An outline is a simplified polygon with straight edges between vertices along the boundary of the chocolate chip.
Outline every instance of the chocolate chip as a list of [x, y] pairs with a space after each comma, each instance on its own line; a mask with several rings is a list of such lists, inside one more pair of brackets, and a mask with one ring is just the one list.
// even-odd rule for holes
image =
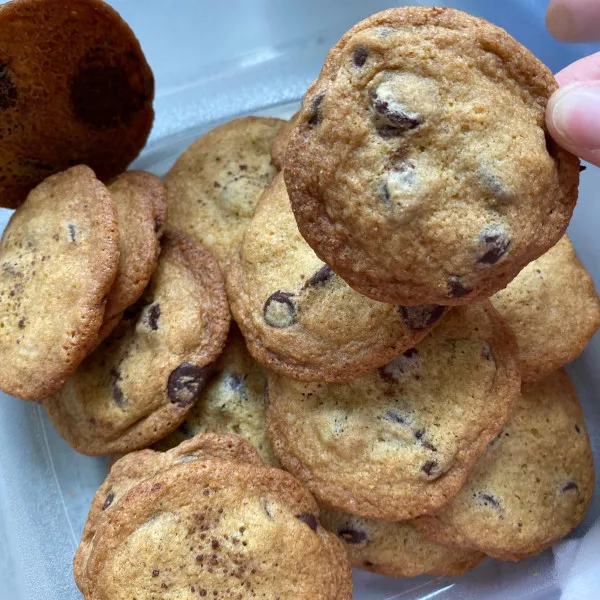
[[479, 243], [481, 250], [480, 256], [476, 259], [476, 263], [480, 265], [491, 265], [495, 264], [503, 257], [507, 254], [511, 241], [506, 232], [502, 229], [496, 226], [492, 226], [483, 230], [480, 234], [479, 239]]
[[392, 410], [391, 410], [386, 412], [386, 418], [398, 424], [402, 424], [403, 425], [407, 424], [406, 418], [397, 412]]
[[334, 274], [332, 270], [328, 265], [325, 265], [319, 269], [312, 277], [308, 279], [304, 285], [305, 288], [315, 286], [319, 284], [324, 283], [330, 280]]
[[388, 89], [388, 84], [383, 82], [371, 96], [371, 103], [376, 113], [385, 120], [387, 125], [392, 127], [400, 132], [407, 132], [418, 128], [423, 122], [423, 118], [418, 114], [408, 111], [403, 105], [393, 98], [394, 89]]
[[262, 498], [264, 499], [261, 499], [261, 505], [264, 512], [270, 520], [272, 520], [274, 516], [272, 509], [271, 504], [266, 498]]
[[152, 572], [152, 577], [158, 577], [160, 573], [158, 569], [154, 569]]
[[302, 513], [295, 517], [310, 527], [314, 531], [316, 532], [318, 527], [318, 522], [317, 518], [314, 514], [310, 513]]
[[570, 490], [578, 490], [578, 487], [576, 483], [572, 481], [568, 481], [563, 485], [562, 490], [563, 493]]
[[437, 448], [432, 444], [429, 442], [425, 440], [421, 441], [422, 446], [427, 449], [434, 452], [437, 452]]
[[120, 379], [121, 375], [118, 369], [113, 369], [110, 374], [113, 381], [112, 382], [113, 398], [117, 406], [121, 408], [125, 405], [126, 399], [120, 387]]
[[158, 330], [158, 323], [161, 312], [160, 306], [159, 302], [151, 306], [147, 314], [147, 323], [151, 330]]
[[322, 119], [321, 108], [325, 95], [325, 92], [323, 91], [314, 96], [311, 101], [311, 115], [308, 120], [309, 125], [314, 126], [319, 125]]
[[296, 312], [296, 307], [293, 299], [293, 294], [279, 290], [271, 295], [265, 303], [263, 313], [264, 319], [267, 324], [273, 327], [280, 328], [284, 328], [290, 326], [294, 323]]
[[400, 306], [399, 311], [403, 320], [408, 327], [414, 330], [420, 330], [430, 327], [442, 318], [446, 310], [444, 306], [436, 305], [424, 305], [420, 306]]
[[492, 507], [496, 509], [501, 509], [500, 503], [494, 496], [488, 493], [483, 492], [473, 493], [474, 500], [475, 499], [477, 504], [483, 505], [487, 507]]
[[577, 433], [579, 434], [581, 433], [581, 429], [580, 429], [579, 425], [575, 424], [575, 426], [574, 426]]
[[585, 165], [581, 165], [581, 163], [579, 167], [579, 172], [583, 172], [583, 171], [587, 170], [587, 167]]
[[364, 47], [359, 47], [354, 50], [353, 55], [353, 62], [355, 66], [359, 67], [363, 67], [367, 59], [368, 55], [368, 50]]
[[6, 61], [0, 61], [0, 111], [8, 110], [16, 105], [18, 97], [18, 90], [14, 83], [13, 78]]
[[419, 354], [417, 349], [413, 348], [406, 351], [401, 355], [394, 359], [386, 365], [380, 368], [378, 372], [381, 378], [387, 381], [394, 382], [400, 381], [404, 377], [409, 374], [414, 375], [418, 375], [419, 363]]
[[461, 298], [465, 296], [473, 289], [467, 285], [460, 277], [455, 276], [451, 276], [447, 278], [448, 290], [448, 296], [456, 298]]
[[18, 327], [21, 329], [25, 327], [25, 317], [22, 317], [18, 322]]
[[380, 186], [379, 189], [379, 196], [388, 207], [390, 204], [391, 197], [389, 187], [387, 181], [383, 181]]
[[368, 537], [365, 531], [347, 528], [338, 531], [338, 535], [348, 544], [360, 544], [366, 541]]
[[196, 402], [206, 383], [210, 369], [206, 366], [200, 367], [190, 363], [183, 363], [176, 368], [170, 375], [168, 380], [167, 389], [169, 400], [181, 408], [187, 407]]
[[69, 224], [68, 227], [70, 240], [73, 242], [77, 241], [76, 240], [76, 229], [74, 225], [73, 224]]
[[237, 373], [228, 373], [226, 381], [229, 387], [234, 391], [242, 396], [246, 396], [246, 385], [244, 376]]
[[106, 510], [113, 502], [115, 497], [115, 493], [112, 491], [107, 494], [107, 495], [104, 502], [102, 510]]
[[432, 460], [425, 462], [425, 464], [421, 467], [421, 471], [425, 473], [428, 477], [430, 477], [434, 476], [438, 468], [438, 462], [434, 460]]

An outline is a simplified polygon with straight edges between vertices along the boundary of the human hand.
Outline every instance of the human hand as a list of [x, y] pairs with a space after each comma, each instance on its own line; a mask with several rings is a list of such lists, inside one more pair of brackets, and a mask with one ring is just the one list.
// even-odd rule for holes
[[[600, 167], [600, 52], [572, 63], [556, 75], [560, 88], [551, 98], [548, 104], [546, 116], [550, 133], [560, 145], [587, 161]], [[557, 39], [567, 42], [579, 42], [600, 40], [600, 0], [551, 0], [546, 16], [546, 24], [551, 34]]]

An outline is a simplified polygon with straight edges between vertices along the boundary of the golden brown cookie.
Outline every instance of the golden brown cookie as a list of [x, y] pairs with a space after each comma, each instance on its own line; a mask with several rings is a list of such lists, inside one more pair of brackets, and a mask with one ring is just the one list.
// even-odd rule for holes
[[120, 236], [120, 257], [117, 275], [107, 299], [105, 319], [114, 319], [117, 315], [136, 302], [142, 294], [155, 269], [160, 249], [159, 240], [163, 233], [163, 229], [167, 219], [166, 188], [162, 181], [154, 175], [141, 171], [129, 171], [120, 176], [107, 187], [116, 202]]
[[233, 256], [227, 278], [227, 290], [232, 312], [245, 337], [250, 351], [256, 360], [274, 371], [291, 378], [308, 381], [342, 381], [355, 378], [383, 365], [413, 346], [439, 323], [447, 309], [438, 305], [405, 307], [377, 302], [357, 293], [318, 258], [299, 233], [289, 202], [282, 174], [278, 175], [263, 195], [247, 228], [240, 250]]
[[103, 321], [105, 298], [115, 277], [119, 256], [119, 242], [115, 203], [106, 188], [88, 167], [79, 166], [48, 178], [32, 191], [23, 205], [12, 216], [0, 241], [0, 361], [0, 388], [7, 393], [28, 400], [40, 400], [58, 391], [94, 345]]
[[178, 427], [184, 420], [206, 383], [211, 363], [215, 361], [224, 347], [229, 324], [229, 313], [224, 290], [224, 284], [216, 262], [204, 248], [183, 234], [170, 232], [165, 234], [157, 269], [140, 302], [128, 312], [109, 338], [90, 356], [85, 360], [60, 392], [46, 401], [45, 407], [58, 432], [78, 451], [91, 455], [128, 452], [151, 445]]
[[404, 520], [435, 510], [458, 493], [475, 461], [507, 421], [520, 389], [516, 340], [508, 327], [489, 302], [454, 308], [435, 330], [416, 346], [385, 366], [361, 378], [343, 383], [303, 383], [269, 372], [268, 389], [267, 431], [275, 454], [284, 468], [304, 482], [320, 502], [333, 508], [370, 518], [392, 521]]
[[522, 381], [534, 381], [542, 378], [578, 357], [600, 325], [600, 303], [592, 278], [581, 263], [569, 239], [566, 235], [555, 246], [542, 256], [525, 267], [517, 277], [505, 288], [492, 297], [492, 303], [514, 330], [519, 346]]
[[240, 243], [247, 223], [261, 194], [277, 172], [270, 159], [271, 143], [284, 120], [260, 117], [246, 117], [228, 122], [208, 132], [191, 145], [179, 158], [165, 178], [168, 191], [169, 218], [172, 226], [193, 236], [213, 252], [222, 269], [226, 268], [232, 254]]
[[125, 493], [98, 523], [85, 566], [79, 574], [86, 600], [150, 600], [154, 598], [193, 598], [197, 597], [268, 598], [284, 600], [350, 600], [352, 593], [351, 569], [344, 548], [337, 538], [319, 525], [317, 504], [307, 490], [290, 475], [282, 471], [246, 462], [207, 458], [178, 463], [143, 481]]
[[548, 100], [558, 86], [550, 70], [501, 28], [452, 8], [398, 7], [371, 16], [350, 29], [330, 51], [320, 75], [307, 92], [286, 153], [284, 175], [300, 231], [317, 255], [358, 291], [377, 300], [401, 304], [465, 304], [490, 296], [507, 285], [526, 264], [543, 254], [563, 236], [575, 205], [579, 178], [579, 159], [557, 146], [546, 132], [545, 111]]
[[78, 164], [88, 164], [102, 181], [107, 181], [123, 172], [145, 144], [153, 122], [154, 79], [137, 39], [118, 13], [106, 3], [99, 0], [18, 0], [0, 5], [0, 181], [0, 206], [15, 207], [21, 204], [30, 190], [48, 176]]
[[273, 140], [271, 148], [271, 160], [273, 164], [278, 170], [282, 170], [286, 151], [290, 136], [296, 125], [299, 114], [299, 110], [287, 121], [279, 129]]
[[539, 382], [524, 384], [520, 398], [508, 423], [476, 464], [463, 488], [456, 497], [434, 514], [415, 520], [415, 524], [427, 537], [449, 546], [477, 550], [503, 560], [519, 560], [542, 551], [571, 531], [582, 520], [593, 493], [595, 477], [591, 449], [581, 408], [572, 384], [564, 371], [559, 370]]

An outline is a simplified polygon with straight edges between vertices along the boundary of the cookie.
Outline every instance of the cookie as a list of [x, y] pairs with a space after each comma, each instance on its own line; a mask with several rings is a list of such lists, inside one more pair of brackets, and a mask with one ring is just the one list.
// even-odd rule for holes
[[291, 378], [310, 381], [341, 381], [355, 378], [385, 364], [413, 346], [436, 326], [447, 310], [441, 306], [403, 307], [374, 301], [357, 293], [318, 258], [299, 233], [290, 205], [282, 175], [278, 174], [273, 183], [264, 193], [249, 224], [240, 250], [232, 259], [227, 278], [227, 290], [232, 312], [244, 335], [254, 358], [274, 371]]
[[290, 475], [282, 471], [245, 462], [207, 458], [178, 463], [134, 486], [107, 512], [97, 526], [83, 574], [83, 589], [86, 600], [119, 600], [182, 597], [279, 598], [283, 600], [350, 600], [352, 593], [351, 570], [342, 542], [318, 524], [318, 506], [308, 491]]
[[73, 561], [74, 578], [81, 591], [85, 594], [88, 588], [85, 572], [89, 555], [98, 526], [127, 492], [143, 481], [182, 462], [212, 458], [262, 464], [257, 452], [239, 437], [233, 435], [209, 433], [197, 436], [164, 453], [159, 453], [148, 449], [128, 454], [117, 460], [112, 466], [109, 474], [94, 496], [85, 525], [81, 541]]
[[3, 234], [0, 245], [0, 358], [2, 365], [0, 372], [0, 388], [7, 393], [26, 400], [40, 400], [58, 391], [94, 345], [103, 321], [105, 298], [115, 277], [119, 256], [119, 240], [115, 204], [109, 192], [88, 167], [80, 166], [49, 177], [32, 191], [25, 202], [12, 216]]
[[509, 422], [477, 462], [464, 487], [455, 498], [434, 514], [415, 520], [415, 524], [427, 537], [450, 546], [474, 549], [503, 560], [517, 560], [539, 553], [570, 532], [583, 518], [593, 492], [595, 478], [591, 449], [582, 411], [574, 389], [566, 373], [560, 370], [538, 382], [526, 383]]
[[303, 383], [269, 372], [268, 389], [267, 431], [275, 454], [284, 468], [304, 482], [319, 500], [327, 506], [369, 518], [393, 521], [405, 520], [435, 510], [458, 493], [475, 461], [506, 422], [519, 392], [520, 383], [516, 342], [512, 333], [489, 302], [453, 309], [437, 328], [414, 348], [369, 375], [344, 383]]
[[260, 196], [275, 175], [277, 169], [271, 164], [270, 153], [271, 145], [276, 134], [284, 121], [279, 119], [258, 117], [246, 117], [228, 122], [212, 130], [193, 143], [178, 159], [165, 178], [168, 191], [169, 218], [173, 227], [192, 235], [213, 252], [222, 269], [226, 268], [232, 253], [237, 249], [248, 221]]
[[229, 323], [229, 315], [222, 278], [216, 262], [204, 248], [183, 234], [171, 232], [165, 234], [157, 268], [142, 298], [98, 349], [86, 359], [60, 392], [46, 402], [45, 407], [51, 420], [63, 438], [77, 451], [91, 455], [129, 452], [152, 444], [176, 429], [185, 419], [206, 383], [211, 363], [215, 361], [224, 347]]
[[286, 151], [290, 136], [297, 123], [299, 112], [298, 111], [287, 121], [280, 127], [272, 142], [271, 151], [271, 161], [278, 170], [282, 170]]
[[167, 218], [166, 207], [166, 188], [160, 179], [154, 175], [141, 171], [130, 171], [121, 175], [109, 185], [109, 190], [116, 203], [120, 235], [120, 257], [117, 275], [107, 299], [105, 319], [113, 319], [140, 298], [155, 269], [160, 249], [159, 241]]
[[345, 544], [352, 566], [392, 577], [412, 577], [423, 574], [438, 576], [456, 576], [464, 574], [484, 561], [485, 555], [475, 551], [451, 549], [431, 541], [418, 532], [409, 521], [387, 522], [369, 519], [321, 507], [320, 519], [323, 526], [336, 534]]
[[549, 69], [499, 27], [450, 8], [402, 7], [375, 14], [350, 29], [329, 53], [319, 78], [309, 88], [287, 149], [284, 168], [286, 182], [300, 231], [319, 257], [358, 291], [380, 301], [411, 305], [430, 304], [459, 305], [490, 296], [507, 285], [523, 267], [555, 244], [565, 232], [577, 198], [580, 161], [553, 142], [545, 128], [545, 104], [558, 85]]
[[157, 449], [163, 450], [174, 447], [189, 438], [205, 432], [228, 433], [238, 435], [257, 449], [265, 464], [269, 466], [278, 466], [267, 438], [265, 424], [266, 407], [265, 402], [266, 372], [249, 354], [241, 335], [234, 326], [230, 331], [225, 350], [212, 369], [208, 382], [197, 401], [179, 428], [156, 445]]
[[600, 325], [600, 302], [591, 277], [580, 262], [570, 241], [566, 235], [556, 245], [540, 258], [529, 264], [505, 289], [492, 296], [492, 303], [514, 330], [519, 346], [522, 380], [534, 381], [542, 378], [578, 357]]
[[29, 191], [49, 175], [78, 164], [89, 165], [102, 181], [108, 181], [123, 172], [144, 146], [153, 122], [154, 79], [137, 39], [129, 27], [112, 7], [99, 0], [19, 0], [0, 5], [0, 164], [0, 205], [12, 208], [21, 205]]

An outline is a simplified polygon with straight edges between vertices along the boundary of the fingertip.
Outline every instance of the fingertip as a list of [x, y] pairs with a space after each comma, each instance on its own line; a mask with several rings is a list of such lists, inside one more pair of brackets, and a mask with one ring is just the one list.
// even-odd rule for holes
[[546, 26], [551, 35], [558, 40], [564, 42], [568, 42], [573, 41], [574, 31], [574, 22], [573, 15], [568, 4], [566, 4], [561, 0], [552, 0], [547, 9], [545, 18]]

